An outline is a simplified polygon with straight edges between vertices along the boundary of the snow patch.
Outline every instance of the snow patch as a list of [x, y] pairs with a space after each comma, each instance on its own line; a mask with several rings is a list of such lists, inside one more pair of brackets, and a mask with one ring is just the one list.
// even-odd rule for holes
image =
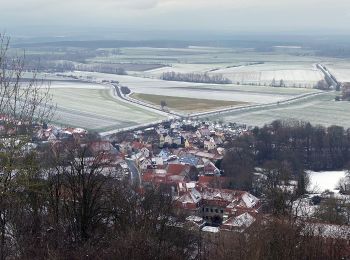
[[325, 192], [323, 191], [328, 190], [332, 191], [336, 190], [340, 180], [346, 176], [346, 171], [335, 171], [317, 172], [310, 171], [306, 172], [308, 173], [310, 180], [309, 192]]

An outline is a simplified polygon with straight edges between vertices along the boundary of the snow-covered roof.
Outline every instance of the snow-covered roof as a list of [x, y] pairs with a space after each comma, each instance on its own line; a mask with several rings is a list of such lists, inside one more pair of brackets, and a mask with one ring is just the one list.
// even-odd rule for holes
[[155, 174], [160, 175], [166, 175], [167, 173], [168, 172], [164, 169], [156, 169], [155, 172]]
[[242, 199], [245, 204], [248, 208], [251, 208], [255, 206], [259, 201], [259, 199], [254, 196], [253, 195], [249, 193], [245, 193], [242, 197]]
[[204, 221], [203, 220], [203, 218], [198, 216], [190, 216], [186, 218], [187, 221], [200, 222]]
[[75, 128], [73, 131], [73, 133], [82, 134], [88, 132], [84, 129], [80, 128]]
[[247, 228], [252, 225], [255, 221], [256, 220], [253, 216], [248, 213], [244, 213], [236, 217], [228, 219], [227, 221], [223, 223], [225, 226], [229, 226], [239, 228]]
[[196, 185], [196, 182], [189, 182], [191, 183], [186, 183], [186, 188], [189, 189], [194, 189]]
[[219, 228], [217, 227], [206, 226], [202, 228], [203, 233], [204, 232], [217, 233], [219, 232]]
[[201, 193], [196, 190], [197, 189], [192, 189], [190, 192], [190, 194], [194, 202], [197, 203], [202, 199], [202, 197]]

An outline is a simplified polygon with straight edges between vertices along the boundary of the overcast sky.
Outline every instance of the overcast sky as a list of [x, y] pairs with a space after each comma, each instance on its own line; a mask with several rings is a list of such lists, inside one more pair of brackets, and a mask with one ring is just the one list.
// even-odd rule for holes
[[38, 29], [37, 34], [40, 35], [40, 29], [51, 28], [57, 29], [61, 32], [68, 28], [85, 28], [87, 31], [90, 26], [108, 28], [142, 30], [172, 30], [224, 32], [295, 32], [316, 31], [350, 33], [350, 0], [0, 0], [0, 30], [24, 32], [26, 28], [32, 27]]

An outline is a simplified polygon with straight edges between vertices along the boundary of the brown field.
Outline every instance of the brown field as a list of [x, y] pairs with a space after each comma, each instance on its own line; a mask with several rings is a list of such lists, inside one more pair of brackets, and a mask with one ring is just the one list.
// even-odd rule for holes
[[165, 101], [169, 109], [172, 110], [184, 112], [196, 112], [209, 111], [221, 108], [239, 106], [250, 105], [246, 102], [228, 101], [216, 100], [202, 99], [188, 98], [168, 96], [147, 94], [135, 93], [130, 96], [133, 98], [144, 101], [153, 105], [160, 106], [161, 101]]

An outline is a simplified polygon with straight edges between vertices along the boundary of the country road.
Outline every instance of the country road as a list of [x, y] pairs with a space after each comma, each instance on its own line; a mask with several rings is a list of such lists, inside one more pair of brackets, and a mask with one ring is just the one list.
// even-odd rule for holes
[[328, 70], [326, 66], [322, 64], [316, 64], [316, 68], [320, 70], [324, 75], [325, 79], [330, 86], [334, 88], [332, 89], [337, 89], [341, 84], [332, 73]]

